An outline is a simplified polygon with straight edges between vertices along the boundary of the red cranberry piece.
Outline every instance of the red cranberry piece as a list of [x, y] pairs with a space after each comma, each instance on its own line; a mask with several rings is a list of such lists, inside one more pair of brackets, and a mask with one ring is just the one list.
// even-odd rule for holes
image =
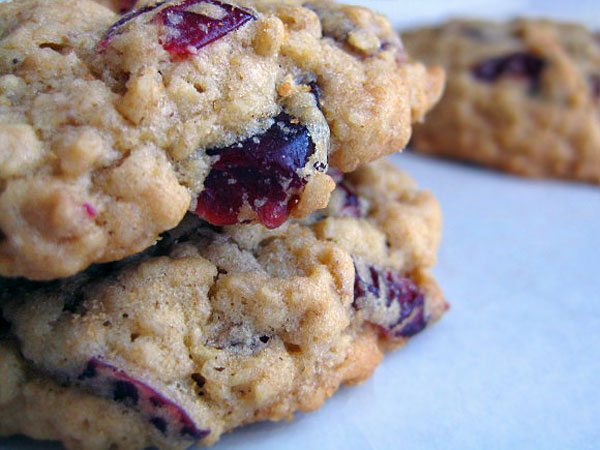
[[323, 91], [316, 81], [312, 81], [308, 83], [310, 90], [310, 91], [313, 95], [316, 101], [318, 109], [322, 112], [322, 108], [321, 99], [323, 95]]
[[192, 440], [200, 439], [209, 434], [211, 430], [199, 429], [189, 416], [181, 407], [170, 400], [145, 383], [132, 377], [123, 371], [108, 363], [98, 358], [91, 358], [88, 362], [85, 369], [78, 377], [80, 383], [101, 395], [123, 403], [128, 406], [136, 408], [160, 431], [164, 434], [172, 433], [180, 438]]
[[[172, 54], [183, 55], [194, 54], [199, 49], [217, 40], [240, 27], [249, 21], [257, 18], [247, 10], [215, 0], [188, 0], [179, 4], [166, 7], [157, 13], [155, 19], [162, 25], [168, 29], [161, 38], [161, 42], [164, 48]], [[139, 16], [150, 12], [164, 5], [166, 1], [161, 2], [131, 11], [110, 27], [105, 37], [98, 45], [98, 50], [103, 51], [122, 26]], [[196, 12], [188, 11], [190, 7], [200, 3], [208, 3], [220, 7], [225, 14], [219, 20]]]
[[95, 208], [89, 203], [84, 203], [83, 207], [86, 213], [90, 218], [94, 218], [97, 214], [97, 212]]
[[[361, 200], [350, 184], [345, 181], [345, 177], [343, 172], [336, 168], [330, 167], [327, 173], [336, 182], [336, 188], [335, 192], [338, 196], [341, 195], [342, 199], [341, 206], [334, 213], [335, 216], [350, 217], [358, 218], [364, 216], [361, 206]], [[340, 205], [336, 201], [335, 205]]]
[[119, 6], [119, 12], [122, 14], [127, 12], [131, 10], [135, 4], [137, 0], [120, 0], [118, 4]]
[[524, 52], [516, 52], [505, 56], [487, 59], [475, 65], [472, 69], [472, 74], [481, 81], [490, 82], [494, 82], [500, 78], [507, 76], [529, 80], [532, 85], [538, 85], [542, 71], [545, 67], [546, 63], [543, 59], [535, 55]]
[[103, 51], [114, 37], [118, 34], [120, 28], [125, 24], [139, 16], [146, 13], [150, 12], [163, 5], [167, 0], [161, 1], [154, 4], [137, 9], [133, 10], [126, 14], [109, 28], [103, 40], [99, 43], [97, 47], [98, 51]]
[[[166, 50], [173, 54], [186, 55], [195, 53], [199, 49], [217, 40], [240, 27], [256, 17], [247, 10], [215, 0], [187, 0], [180, 4], [167, 7], [163, 9], [157, 14], [157, 18], [164, 26], [169, 28], [168, 32], [163, 34], [161, 43]], [[200, 3], [206, 3], [218, 6], [224, 11], [224, 16], [218, 19], [187, 10], [191, 6]]]
[[[377, 311], [386, 310], [386, 314], [374, 314], [371, 322], [380, 327], [387, 336], [394, 337], [410, 337], [424, 329], [427, 323], [425, 315], [425, 303], [423, 294], [412, 280], [388, 269], [382, 269], [368, 264], [363, 271], [359, 271], [355, 261], [354, 307], [359, 310], [366, 309]], [[381, 320], [384, 315], [387, 320]]]
[[259, 221], [268, 228], [277, 228], [288, 218], [292, 208], [298, 202], [298, 196], [306, 183], [296, 172], [306, 165], [315, 148], [308, 129], [291, 116], [283, 113], [275, 117], [275, 122], [267, 131], [226, 148], [207, 150], [208, 155], [218, 156], [204, 184], [205, 189], [198, 195], [196, 214], [213, 225], [231, 225], [239, 222], [238, 216], [242, 206], [246, 205], [257, 214]]
[[5, 320], [1, 313], [0, 314], [0, 339], [1, 339], [6, 335], [9, 333], [11, 326], [9, 322]]

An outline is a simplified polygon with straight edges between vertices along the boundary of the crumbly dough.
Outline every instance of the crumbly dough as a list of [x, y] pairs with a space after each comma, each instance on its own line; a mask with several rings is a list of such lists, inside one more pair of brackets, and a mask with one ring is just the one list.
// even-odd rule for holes
[[[310, 138], [310, 150], [300, 162], [284, 155], [301, 184], [289, 204], [293, 216], [302, 216], [325, 206], [334, 184], [325, 173], [329, 162], [344, 171], [403, 148], [410, 136], [411, 123], [421, 118], [441, 94], [442, 72], [409, 60], [387, 19], [366, 9], [321, 1], [304, 4], [299, 0], [239, 0], [232, 5], [214, 0], [168, 1], [143, 7], [122, 17], [90, 0], [22, 0], [0, 4], [0, 274], [45, 280], [72, 275], [93, 263], [117, 260], [153, 245], [160, 233], [177, 225], [188, 210], [195, 210], [196, 200], [219, 157], [219, 148], [233, 151], [243, 143], [257, 143], [270, 129], [296, 126]], [[256, 220], [256, 214], [249, 207], [240, 212], [239, 223]], [[272, 143], [271, 156], [277, 159], [283, 140]], [[198, 17], [211, 26], [195, 26]]]
[[417, 190], [413, 181], [384, 160], [361, 169], [340, 181], [328, 208], [271, 231], [257, 224], [218, 228], [212, 227], [190, 215], [151, 249], [120, 262], [93, 266], [79, 275], [60, 281], [40, 283], [4, 279], [0, 306], [10, 326], [0, 346], [0, 435], [21, 433], [41, 439], [56, 439], [71, 449], [142, 448], [153, 444], [161, 448], [181, 448], [190, 444], [178, 423], [195, 424], [201, 445], [214, 443], [222, 433], [254, 421], [290, 419], [295, 411], [314, 411], [343, 383], [357, 383], [369, 377], [386, 350], [396, 349], [443, 314], [447, 306], [428, 269], [434, 263], [440, 232], [440, 212], [436, 201], [429, 193]]
[[[428, 117], [426, 123], [416, 126], [412, 146], [418, 151], [472, 161], [524, 176], [554, 177], [600, 183], [600, 44], [597, 36], [581, 25], [537, 20], [520, 19], [505, 23], [495, 23], [465, 20], [454, 20], [437, 27], [419, 29], [402, 35], [407, 47], [413, 56], [431, 64], [441, 64], [448, 72], [447, 90], [441, 102]], [[504, 66], [504, 74], [485, 81], [473, 74], [487, 60], [489, 76], [490, 59], [512, 55], [535, 62], [528, 62], [530, 74], [518, 73], [520, 68]]]

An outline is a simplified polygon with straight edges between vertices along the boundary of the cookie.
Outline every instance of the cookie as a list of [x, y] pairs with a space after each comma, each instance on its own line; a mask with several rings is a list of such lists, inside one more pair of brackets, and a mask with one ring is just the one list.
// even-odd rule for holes
[[0, 274], [44, 280], [72, 275], [93, 263], [117, 260], [153, 245], [160, 233], [177, 225], [188, 210], [217, 226], [258, 221], [271, 229], [282, 224], [290, 215], [300, 217], [325, 206], [334, 184], [326, 174], [329, 163], [343, 171], [352, 171], [360, 164], [401, 149], [409, 138], [412, 122], [419, 119], [439, 96], [442, 76], [439, 69], [430, 69], [409, 59], [387, 19], [366, 9], [321, 2], [250, 0], [228, 3], [217, 0], [160, 1], [118, 16], [96, 2], [73, 0], [26, 0], [0, 4]]
[[328, 208], [270, 230], [257, 224], [214, 227], [190, 215], [155, 246], [120, 262], [92, 266], [83, 273], [62, 281], [42, 282], [4, 279], [0, 304], [8, 326], [0, 352], [0, 375], [3, 381], [0, 393], [0, 435], [19, 433], [42, 439], [60, 440], [69, 448], [183, 448], [195, 441], [213, 444], [221, 434], [253, 421], [290, 419], [295, 411], [314, 411], [344, 383], [352, 385], [369, 377], [387, 350], [395, 349], [439, 318], [448, 307], [429, 272], [440, 238], [440, 212], [436, 201], [429, 193], [417, 190], [413, 181], [387, 162], [379, 162], [340, 178]]
[[554, 177], [600, 183], [600, 44], [599, 37], [580, 25], [537, 20], [518, 19], [507, 23], [455, 20], [434, 28], [426, 28], [406, 33], [403, 37], [410, 53], [428, 63], [441, 64], [448, 72], [448, 83], [443, 99], [425, 123], [415, 128], [412, 146], [419, 151], [471, 161], [524, 176], [539, 177]]

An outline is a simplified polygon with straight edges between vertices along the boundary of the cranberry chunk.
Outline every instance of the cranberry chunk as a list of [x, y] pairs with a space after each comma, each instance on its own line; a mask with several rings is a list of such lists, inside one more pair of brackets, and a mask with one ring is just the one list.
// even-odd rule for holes
[[119, 8], [119, 12], [123, 14], [131, 10], [134, 6], [136, 2], [136, 0], [120, 0], [118, 4]]
[[170, 400], [145, 383], [132, 377], [116, 367], [98, 358], [90, 358], [84, 370], [78, 377], [79, 382], [84, 386], [89, 388], [99, 394], [137, 409], [160, 431], [164, 434], [173, 434], [180, 438], [194, 440], [200, 439], [209, 434], [210, 430], [198, 428], [189, 416], [181, 407]]
[[200, 194], [197, 200], [196, 214], [213, 225], [230, 225], [240, 222], [239, 214], [242, 207], [246, 206], [256, 213], [260, 222], [268, 228], [276, 228], [286, 220], [307, 181], [298, 175], [298, 170], [304, 167], [315, 148], [308, 129], [291, 116], [283, 113], [275, 117], [275, 122], [267, 131], [226, 148], [207, 150], [208, 155], [218, 156], [204, 184], [205, 189]]
[[354, 307], [359, 310], [367, 310], [372, 317], [370, 322], [380, 327], [388, 337], [410, 337], [424, 329], [427, 323], [427, 317], [425, 317], [425, 303], [423, 294], [413, 281], [389, 269], [382, 269], [372, 265], [355, 263]]
[[[240, 27], [251, 20], [256, 19], [249, 11], [217, 0], [188, 0], [181, 3], [165, 7], [158, 12], [153, 19], [163, 26], [163, 31], [161, 37], [161, 43], [166, 50], [175, 55], [186, 55], [195, 54], [197, 50], [219, 39]], [[98, 44], [98, 50], [102, 51], [119, 32], [122, 26], [141, 15], [149, 13], [164, 5], [167, 1], [161, 1], [154, 4], [130, 11], [108, 29], [104, 39]], [[193, 6], [198, 4], [209, 4], [215, 6], [222, 11], [222, 16], [217, 19], [201, 13], [192, 11]]]
[[[247, 10], [215, 0], [187, 0], [180, 4], [166, 7], [157, 14], [157, 19], [168, 29], [163, 34], [161, 43], [166, 50], [173, 54], [183, 55], [194, 54], [199, 49], [217, 40], [240, 27], [256, 17]], [[219, 18], [215, 18], [196, 12], [190, 11], [190, 7], [202, 3], [218, 6], [224, 14]]]
[[97, 214], [97, 212], [95, 208], [89, 203], [84, 203], [83, 207], [86, 213], [90, 218], [94, 218]]
[[494, 82], [503, 77], [508, 77], [521, 78], [528, 81], [536, 86], [539, 82], [541, 74], [546, 64], [545, 60], [535, 55], [524, 52], [516, 52], [504, 56], [487, 59], [475, 65], [472, 69], [472, 74], [481, 81], [490, 82]]
[[3, 318], [1, 311], [0, 314], [0, 339], [4, 337], [4, 336], [8, 334], [11, 327], [10, 323]]
[[341, 212], [343, 216], [346, 216], [358, 218], [362, 216], [361, 208], [360, 204], [360, 200], [358, 196], [350, 186], [345, 183], [342, 183], [337, 187], [342, 190], [344, 194], [344, 201]]

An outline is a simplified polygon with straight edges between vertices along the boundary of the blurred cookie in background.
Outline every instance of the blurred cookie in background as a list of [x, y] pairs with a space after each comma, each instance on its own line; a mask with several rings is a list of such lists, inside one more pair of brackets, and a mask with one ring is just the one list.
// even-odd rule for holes
[[600, 183], [600, 37], [581, 25], [540, 20], [517, 19], [506, 23], [499, 23], [471, 20], [453, 20], [438, 26], [406, 32], [402, 38], [411, 54], [429, 64], [441, 64], [447, 71], [447, 88], [441, 102], [428, 116], [426, 122], [415, 127], [412, 146], [416, 151], [471, 161], [524, 176], [561, 178]]

